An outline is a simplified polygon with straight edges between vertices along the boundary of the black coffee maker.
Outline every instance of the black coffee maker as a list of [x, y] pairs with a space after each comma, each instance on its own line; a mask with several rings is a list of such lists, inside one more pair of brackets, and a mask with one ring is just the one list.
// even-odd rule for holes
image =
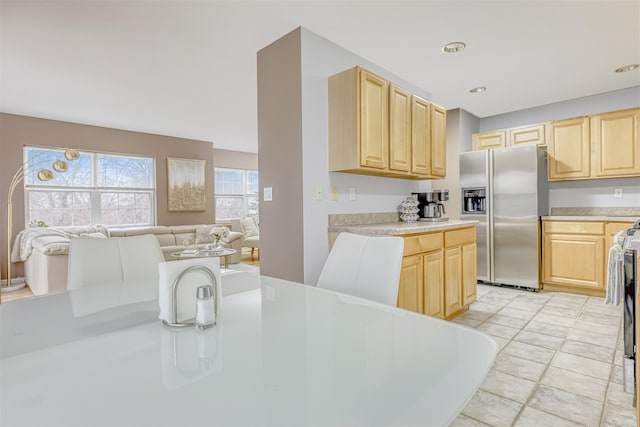
[[418, 213], [420, 217], [419, 221], [430, 221], [434, 222], [441, 221], [446, 221], [449, 219], [443, 216], [446, 211], [442, 202], [449, 200], [449, 192], [446, 188], [441, 190], [434, 190], [430, 192], [416, 193], [411, 194], [416, 195], [419, 203], [418, 207], [419, 211]]

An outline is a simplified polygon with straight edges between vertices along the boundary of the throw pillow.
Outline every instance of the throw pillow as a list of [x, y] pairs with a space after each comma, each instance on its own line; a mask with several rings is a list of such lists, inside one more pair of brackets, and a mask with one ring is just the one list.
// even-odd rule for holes
[[250, 217], [248, 217], [241, 220], [241, 224], [244, 231], [244, 233], [245, 237], [249, 237], [258, 236], [259, 234], [259, 230], [253, 219]]
[[107, 236], [99, 232], [94, 232], [90, 233], [84, 233], [80, 234], [80, 237], [100, 238], [107, 238]]

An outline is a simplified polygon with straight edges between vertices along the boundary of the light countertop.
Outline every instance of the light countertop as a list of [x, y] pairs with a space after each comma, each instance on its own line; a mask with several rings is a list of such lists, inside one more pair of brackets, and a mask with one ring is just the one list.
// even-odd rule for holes
[[440, 222], [415, 222], [411, 223], [405, 222], [400, 222], [373, 224], [355, 225], [350, 225], [334, 226], [329, 228], [329, 232], [346, 232], [358, 234], [375, 235], [403, 235], [447, 230], [475, 226], [479, 222], [474, 220], [449, 220]]
[[619, 222], [634, 222], [640, 219], [640, 216], [585, 216], [554, 215], [550, 216], [543, 216], [541, 220], [546, 221], [600, 221], [604, 222], [608, 221]]

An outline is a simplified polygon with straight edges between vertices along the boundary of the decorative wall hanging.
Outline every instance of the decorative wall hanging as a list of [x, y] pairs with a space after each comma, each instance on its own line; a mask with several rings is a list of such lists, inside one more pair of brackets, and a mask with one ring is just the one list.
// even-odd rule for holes
[[187, 159], [167, 158], [168, 194], [168, 211], [175, 211], [184, 212], [191, 211], [202, 211], [206, 210], [205, 160]]

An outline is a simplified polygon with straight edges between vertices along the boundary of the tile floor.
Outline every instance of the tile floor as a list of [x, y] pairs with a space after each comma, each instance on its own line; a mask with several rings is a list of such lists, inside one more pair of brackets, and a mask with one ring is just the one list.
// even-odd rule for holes
[[622, 306], [604, 305], [603, 298], [589, 297], [565, 293], [543, 292], [536, 293], [508, 288], [478, 285], [478, 300], [471, 305], [470, 310], [452, 321], [486, 332], [497, 342], [500, 349], [493, 367], [480, 389], [451, 426], [513, 426], [558, 427], [569, 426], [636, 427], [637, 423], [632, 394], [623, 393], [621, 360], [622, 356]]

